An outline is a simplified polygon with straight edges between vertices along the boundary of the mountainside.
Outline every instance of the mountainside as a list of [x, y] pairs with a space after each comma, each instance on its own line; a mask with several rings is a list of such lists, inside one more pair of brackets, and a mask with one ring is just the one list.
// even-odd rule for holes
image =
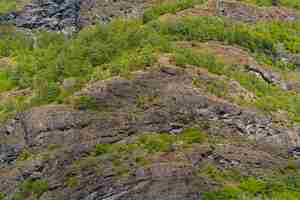
[[0, 200], [300, 200], [300, 0], [294, 0], [83, 0], [1, 0], [0, 5]]

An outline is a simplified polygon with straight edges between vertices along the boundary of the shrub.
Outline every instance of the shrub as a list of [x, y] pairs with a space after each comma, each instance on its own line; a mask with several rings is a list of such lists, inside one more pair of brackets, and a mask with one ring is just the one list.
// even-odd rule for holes
[[254, 195], [261, 193], [265, 190], [267, 185], [266, 184], [266, 183], [260, 180], [256, 179], [252, 177], [251, 177], [246, 180], [242, 182], [239, 188], [240, 188], [244, 191], [248, 192]]
[[176, 49], [174, 58], [175, 60], [176, 65], [181, 66], [185, 66], [186, 64], [207, 68], [209, 72], [214, 73], [220, 75], [224, 74], [225, 70], [224, 72], [225, 65], [218, 61], [217, 61], [215, 57], [211, 54], [207, 54], [201, 53], [203, 54], [196, 53], [191, 50], [187, 49]]
[[5, 196], [1, 191], [0, 194], [0, 200], [5, 200]]
[[300, 192], [299, 189], [299, 175], [280, 175], [275, 177], [271, 176], [266, 176], [262, 181], [254, 177], [244, 177], [240, 183], [233, 187], [233, 186], [230, 187], [226, 186], [216, 191], [208, 192], [204, 193], [203, 199], [208, 200], [219, 199], [223, 199], [238, 200], [243, 199], [247, 200], [252, 199], [281, 200], [294, 200], [299, 199]]
[[181, 140], [188, 144], [198, 143], [202, 143], [206, 141], [207, 141], [206, 135], [202, 133], [202, 132], [199, 128], [193, 127], [195, 128], [189, 128], [185, 130], [178, 136], [179, 138], [179, 140]]
[[21, 32], [16, 31], [16, 30], [13, 26], [5, 25], [0, 25], [0, 57], [6, 57], [14, 55], [16, 55], [20, 52], [24, 51], [26, 49], [32, 49], [33, 47], [33, 42], [32, 38], [27, 36]]
[[85, 110], [97, 110], [98, 108], [97, 99], [95, 97], [89, 96], [81, 96], [79, 97], [75, 97], [73, 100], [73, 104], [75, 108]]
[[95, 149], [95, 153], [97, 156], [111, 152], [112, 148], [111, 150], [112, 145], [110, 144], [97, 144]]
[[183, 148], [190, 144], [206, 142], [206, 136], [197, 128], [191, 128], [186, 130], [182, 133], [177, 136], [169, 134], [150, 133], [146, 133], [138, 137], [130, 143], [101, 144], [97, 144], [95, 148], [95, 156], [102, 156], [108, 153], [113, 162], [120, 162], [120, 160], [131, 160], [136, 163], [143, 164], [147, 163], [146, 156], [154, 153], [165, 152], [169, 152], [173, 150], [172, 145], [179, 141], [183, 143]]
[[144, 148], [149, 152], [151, 153], [158, 152], [166, 152], [170, 151], [172, 146], [171, 146], [175, 140], [176, 139], [172, 136], [165, 134], [158, 134], [152, 133], [154, 134], [147, 134], [139, 138], [139, 142], [142, 146]]
[[18, 160], [21, 161], [25, 161], [29, 159], [31, 159], [29, 158], [33, 155], [27, 150], [23, 150], [19, 156], [18, 155]]
[[2, 122], [14, 116], [19, 112], [21, 112], [28, 108], [29, 106], [26, 100], [27, 100], [27, 97], [23, 97], [23, 96], [21, 97], [14, 97], [3, 100], [0, 105], [0, 121]]
[[55, 82], [49, 82], [42, 80], [36, 80], [35, 87], [35, 95], [33, 99], [32, 98], [32, 103], [35, 105], [45, 104], [50, 103], [56, 100], [58, 97], [60, 93], [60, 89], [58, 84]]
[[202, 199], [205, 200], [240, 200], [240, 198], [242, 191], [238, 188], [231, 187], [227, 187], [223, 189], [223, 190], [215, 192], [211, 192], [205, 193]]
[[0, 93], [6, 91], [13, 89], [15, 86], [13, 82], [13, 81], [10, 80], [9, 74], [5, 71], [0, 71]]
[[280, 22], [262, 22], [252, 25], [244, 23], [235, 23], [227, 19], [219, 17], [185, 17], [173, 22], [152, 22], [150, 25], [162, 33], [170, 35], [175, 39], [184, 40], [190, 40], [205, 41], [212, 40], [223, 41], [230, 44], [237, 44], [250, 50], [257, 53], [264, 53], [268, 55], [275, 54], [275, 46], [279, 43], [283, 43], [290, 52], [300, 52], [299, 39], [298, 35], [299, 29], [299, 22], [290, 23]]
[[176, 2], [174, 3], [163, 3], [157, 6], [155, 6], [146, 10], [144, 13], [143, 18], [144, 23], [146, 23], [153, 20], [158, 18], [160, 16], [167, 13], [175, 13], [182, 10], [192, 7], [197, 4], [202, 4], [207, 1], [205, 0], [176, 0]]
[[38, 199], [44, 192], [48, 191], [48, 182], [45, 180], [39, 179], [41, 180], [27, 180], [18, 185], [20, 191], [14, 195], [13, 200], [20, 200], [24, 199], [29, 196], [27, 195], [31, 195], [36, 199]]
[[79, 185], [79, 180], [75, 177], [70, 177], [67, 181], [66, 183], [67, 187], [74, 189], [75, 188]]

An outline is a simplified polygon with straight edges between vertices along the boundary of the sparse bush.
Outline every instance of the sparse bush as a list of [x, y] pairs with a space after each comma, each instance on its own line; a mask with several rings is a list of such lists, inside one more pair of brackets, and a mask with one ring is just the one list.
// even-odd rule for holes
[[97, 156], [108, 153], [112, 150], [111, 147], [113, 145], [109, 144], [97, 144], [96, 146], [95, 153]]
[[175, 138], [173, 136], [165, 134], [158, 134], [152, 133], [154, 134], [147, 134], [143, 136], [139, 139], [139, 143], [149, 152], [151, 153], [158, 152], [165, 152], [170, 151], [172, 146], [171, 145], [175, 142]]
[[207, 1], [205, 0], [176, 0], [176, 2], [174, 3], [163, 3], [159, 5], [152, 8], [150, 8], [144, 12], [143, 19], [144, 23], [146, 23], [153, 20], [158, 18], [160, 16], [167, 13], [175, 13], [182, 10], [192, 7], [197, 4], [202, 4]]
[[19, 191], [14, 195], [13, 200], [22, 200], [29, 196], [27, 195], [32, 195], [33, 198], [38, 199], [44, 192], [48, 191], [48, 182], [45, 180], [39, 179], [41, 180], [27, 180], [18, 185]]
[[179, 138], [179, 140], [181, 140], [188, 144], [199, 143], [203, 143], [207, 141], [207, 137], [206, 136], [199, 128], [193, 127], [194, 128], [189, 128], [185, 130], [178, 136]]
[[70, 177], [67, 181], [66, 183], [67, 187], [71, 188], [72, 189], [76, 188], [79, 184], [79, 180], [75, 177]]
[[98, 108], [98, 106], [96, 98], [91, 96], [81, 96], [79, 97], [75, 97], [73, 100], [73, 104], [75, 108], [86, 110], [86, 109], [89, 110], [97, 110]]
[[28, 150], [23, 150], [19, 156], [18, 157], [18, 161], [25, 161], [29, 159], [32, 155]]

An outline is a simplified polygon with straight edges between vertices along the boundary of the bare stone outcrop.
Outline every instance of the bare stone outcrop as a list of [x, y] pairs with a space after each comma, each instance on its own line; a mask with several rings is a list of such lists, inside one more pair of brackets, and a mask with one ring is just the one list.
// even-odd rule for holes
[[[198, 89], [193, 87], [192, 83], [198, 76], [196, 72], [169, 66], [156, 68], [143, 72], [135, 73], [130, 80], [119, 78], [94, 83], [76, 95], [74, 99], [86, 96], [95, 99], [95, 110], [87, 110], [81, 106], [80, 110], [64, 105], [53, 105], [36, 108], [20, 114], [13, 120], [3, 125], [0, 131], [0, 136], [6, 143], [0, 145], [0, 173], [6, 174], [1, 177], [0, 190], [9, 196], [17, 191], [17, 182], [24, 180], [47, 179], [49, 184], [48, 191], [39, 198], [44, 200], [57, 199], [85, 199], [89, 200], [106, 199], [135, 199], [192, 200], [201, 196], [201, 192], [215, 187], [213, 183], [194, 175], [203, 162], [213, 163], [222, 168], [237, 167], [246, 173], [257, 174], [266, 170], [283, 166], [287, 161], [276, 152], [272, 150], [275, 144], [277, 150], [281, 150], [281, 154], [286, 156], [297, 149], [300, 145], [299, 134], [296, 130], [277, 127], [273, 124], [271, 119], [253, 111], [249, 111], [219, 99], [202, 94]], [[148, 158], [151, 163], [145, 166], [131, 167], [125, 179], [120, 178], [109, 158], [88, 158], [96, 144], [115, 144], [146, 132], [180, 134], [180, 130], [195, 125], [201, 126], [210, 134], [229, 138], [233, 135], [252, 140], [256, 145], [238, 146], [234, 145], [216, 146], [205, 145], [195, 146], [192, 151], [181, 153], [176, 151], [162, 154], [158, 157]], [[31, 158], [21, 163], [17, 159], [26, 149], [33, 151], [44, 151], [51, 145], [63, 147], [41, 157]], [[80, 180], [79, 185], [75, 191], [65, 185], [71, 175]], [[134, 166], [129, 159], [119, 165]], [[101, 173], [97, 172], [96, 163], [101, 163]], [[74, 167], [74, 163], [83, 162], [80, 169]], [[9, 142], [11, 138], [20, 138], [14, 142]]]

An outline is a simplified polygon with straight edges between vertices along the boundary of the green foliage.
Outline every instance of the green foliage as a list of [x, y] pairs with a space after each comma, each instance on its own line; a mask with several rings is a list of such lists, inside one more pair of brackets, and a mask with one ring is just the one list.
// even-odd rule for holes
[[167, 13], [175, 13], [180, 11], [194, 6], [198, 4], [202, 4], [207, 1], [205, 0], [176, 0], [176, 2], [172, 3], [163, 3], [148, 9], [144, 12], [143, 19], [144, 23], [157, 19], [160, 16]]
[[0, 3], [0, 14], [3, 14], [16, 10], [16, 4], [17, 6], [16, 0], [1, 0]]
[[[239, 45], [249, 50], [266, 62], [282, 69], [290, 70], [294, 68], [279, 62], [274, 62], [273, 56], [277, 54], [275, 46], [282, 42], [289, 52], [300, 53], [300, 41], [299, 36], [300, 26], [299, 22], [290, 23], [280, 22], [263, 22], [255, 24], [236, 23], [220, 17], [185, 17], [174, 22], [162, 22], [154, 20], [157, 16], [167, 12], [175, 12], [205, 1], [199, 0], [182, 0], [172, 4], [164, 4], [150, 10], [145, 15], [146, 21], [153, 20], [146, 24], [137, 20], [126, 21], [122, 20], [117, 20], [107, 25], [92, 26], [84, 29], [77, 35], [70, 39], [59, 33], [37, 32], [36, 39], [15, 30], [11, 27], [1, 25], [0, 50], [0, 57], [13, 57], [14, 65], [6, 70], [0, 72], [0, 92], [16, 89], [29, 88], [33, 89], [33, 96], [3, 103], [0, 107], [0, 117], [5, 119], [29, 107], [52, 103], [66, 103], [65, 99], [73, 94], [89, 81], [103, 80], [116, 75], [127, 75], [132, 71], [144, 69], [154, 64], [157, 53], [166, 52], [175, 52], [175, 60], [178, 65], [190, 64], [208, 68], [210, 72], [220, 75], [225, 75], [239, 82], [244, 87], [259, 97], [255, 105], [266, 112], [281, 110], [287, 110], [291, 118], [295, 121], [299, 120], [299, 97], [292, 93], [285, 92], [273, 86], [264, 83], [256, 77], [245, 74], [226, 66], [209, 54], [195, 55], [189, 51], [174, 48], [171, 42], [179, 40], [195, 40], [202, 41], [215, 40], [235, 45]], [[76, 106], [83, 109], [96, 109], [95, 100], [84, 97], [75, 101]], [[73, 90], [65, 91], [62, 85], [67, 78], [75, 78], [80, 84]], [[219, 89], [223, 82], [208, 86], [206, 90], [219, 96], [226, 95], [226, 87], [223, 91]]]
[[29, 159], [32, 155], [28, 150], [23, 150], [19, 156], [18, 157], [18, 161], [25, 161]]
[[97, 103], [97, 99], [95, 97], [89, 96], [82, 96], [78, 97], [75, 97], [73, 100], [73, 104], [75, 108], [86, 110], [97, 110], [98, 106]]
[[153, 22], [150, 24], [164, 34], [172, 35], [175, 39], [204, 41], [213, 40], [222, 41], [231, 44], [236, 44], [258, 53], [275, 54], [275, 47], [278, 43], [282, 43], [287, 47], [290, 52], [300, 52], [299, 39], [298, 35], [299, 29], [299, 22], [290, 23], [278, 22], [262, 22], [251, 25], [243, 23], [233, 23], [232, 21], [219, 17], [185, 17], [171, 23], [169, 22], [160, 23], [162, 22]]
[[111, 152], [111, 146], [113, 145], [109, 144], [97, 144], [95, 149], [95, 153], [97, 156]]
[[0, 71], [0, 92], [2, 92], [10, 90], [14, 88], [15, 86], [13, 82], [14, 81], [11, 81], [9, 76], [7, 72], [5, 71]]
[[256, 194], [257, 194], [262, 191], [266, 189], [266, 183], [260, 180], [256, 179], [252, 177], [250, 177], [250, 178], [246, 180], [241, 183], [240, 188], [241, 189], [255, 195]]
[[280, 0], [280, 5], [293, 8], [300, 10], [300, 1], [298, 0]]
[[32, 49], [33, 45], [33, 41], [31, 37], [29, 37], [24, 34], [20, 32], [16, 31], [15, 27], [7, 25], [0, 25], [0, 58], [2, 57], [6, 57], [16, 55], [18, 50], [20, 52], [25, 50], [26, 49]]
[[[187, 49], [181, 49], [176, 52], [174, 57], [177, 65], [181, 65], [183, 66], [187, 64], [200, 67], [207, 68], [209, 72], [220, 75], [225, 75], [229, 78], [235, 80], [239, 82], [241, 86], [254, 93], [257, 98], [254, 102], [235, 102], [238, 103], [246, 103], [260, 109], [265, 112], [272, 112], [282, 110], [288, 111], [290, 120], [298, 122], [300, 113], [300, 96], [293, 92], [286, 91], [276, 86], [270, 84], [261, 79], [259, 79], [256, 75], [247, 73], [234, 66], [226, 66], [221, 62], [216, 59], [213, 55], [207, 54], [202, 54], [196, 53], [191, 50]], [[222, 91], [219, 90], [217, 86], [209, 84], [205, 86], [207, 91], [222, 97], [226, 96], [226, 88]], [[197, 81], [194, 81], [196, 85], [197, 85]], [[218, 84], [217, 82], [214, 84]]]
[[125, 75], [133, 71], [143, 69], [153, 64], [155, 60], [155, 48], [151, 45], [145, 45], [144, 47], [138, 48], [135, 49], [122, 52], [122, 54], [109, 62], [94, 68], [91, 78], [93, 80], [101, 80], [106, 79], [118, 74]]
[[[281, 175], [274, 177], [273, 176], [269, 177], [267, 176], [262, 179], [258, 179], [254, 177], [245, 177], [240, 179], [240, 183], [236, 184], [236, 186], [225, 186], [221, 189], [217, 191], [207, 192], [204, 195], [203, 200], [238, 200], [242, 199], [249, 200], [256, 199], [277, 200], [295, 200], [299, 199], [300, 192], [299, 187], [299, 174], [289, 174], [287, 175]], [[222, 179], [218, 181], [224, 182], [229, 179]], [[218, 171], [219, 174], [222, 174], [222, 172]]]
[[0, 15], [3, 14], [5, 14], [13, 11], [17, 11], [21, 9], [22, 9], [25, 4], [29, 3], [30, 0], [1, 0], [0, 3]]
[[[199, 143], [203, 143], [207, 141], [206, 136], [200, 129], [195, 127], [184, 130], [181, 134], [176, 135], [166, 134], [150, 133], [144, 134], [135, 139], [132, 143], [100, 144], [96, 145], [95, 150], [95, 156], [105, 156], [109, 155], [112, 161], [115, 166], [121, 165], [122, 160], [128, 160], [137, 165], [143, 165], [147, 164], [147, 157], [155, 153], [168, 152], [173, 151], [172, 145], [180, 143], [182, 144], [182, 148], [188, 147], [193, 144]], [[117, 171], [125, 175], [128, 174], [127, 166], [121, 166], [120, 168], [116, 168]]]
[[232, 169], [228, 170], [221, 170], [219, 169], [215, 166], [211, 164], [205, 164], [205, 165], [201, 167], [198, 171], [198, 176], [207, 178], [210, 180], [215, 181], [221, 183], [223, 183], [227, 181], [238, 182], [242, 180], [242, 177], [239, 171], [237, 170]]
[[181, 140], [185, 143], [189, 144], [198, 143], [202, 143], [207, 142], [207, 138], [205, 134], [198, 128], [194, 127], [186, 129], [178, 136], [179, 141], [180, 140]]
[[[89, 156], [81, 158], [82, 159], [77, 160], [70, 166], [66, 172], [66, 175], [70, 178], [75, 176], [73, 175], [79, 174], [83, 171], [89, 170], [93, 170], [94, 171], [96, 175], [101, 176], [103, 172], [102, 164], [101, 162], [96, 155], [89, 155]], [[74, 180], [70, 181], [73, 182]]]
[[38, 32], [37, 39], [33, 44], [33, 40], [27, 39], [28, 43], [24, 38], [31, 38], [27, 36], [11, 34], [13, 31], [7, 30], [0, 42], [1, 56], [14, 56], [16, 64], [5, 76], [1, 74], [0, 81], [4, 82], [2, 90], [7, 90], [13, 87], [26, 88], [30, 87], [34, 90], [35, 96], [32, 104], [36, 105], [45, 104], [57, 101], [62, 102], [61, 99], [63, 95], [60, 86], [66, 78], [74, 78], [84, 83], [91, 79], [97, 80], [121, 74], [126, 74], [132, 71], [142, 69], [152, 64], [154, 60], [154, 54], [156, 50], [167, 49], [169, 46], [164, 38], [153, 30], [153, 29], [143, 25], [140, 21], [127, 21], [117, 20], [108, 25], [90, 27], [83, 30], [74, 38], [68, 39], [63, 35], [58, 33]]
[[215, 192], [209, 192], [204, 194], [203, 200], [236, 200], [240, 199], [241, 190], [237, 188], [229, 187], [227, 187], [223, 189], [223, 190]]
[[175, 141], [175, 137], [165, 134], [148, 134], [143, 136], [139, 139], [139, 143], [150, 153], [161, 152], [167, 152], [171, 150], [172, 145]]
[[50, 103], [56, 100], [60, 93], [60, 89], [58, 84], [54, 82], [49, 82], [39, 79], [41, 80], [36, 80], [35, 86], [36, 90], [35, 91], [35, 95], [33, 99], [32, 98], [32, 103], [36, 105], [45, 104]]
[[45, 180], [26, 180], [18, 185], [19, 191], [14, 195], [13, 200], [22, 200], [29, 196], [29, 195], [33, 197], [35, 199], [39, 199], [39, 198], [44, 192], [48, 191], [48, 182]]
[[70, 177], [66, 182], [67, 187], [74, 189], [75, 188], [79, 186], [79, 180], [75, 177]]
[[24, 111], [27, 107], [28, 109], [28, 105], [26, 102], [26, 97], [14, 97], [7, 99], [1, 102], [0, 107], [0, 121], [4, 121], [14, 116], [19, 112]]
[[1, 191], [0, 194], [0, 200], [5, 200], [5, 196]]
[[177, 66], [184, 66], [187, 64], [188, 64], [205, 68], [207, 68], [209, 72], [214, 73], [220, 75], [224, 74], [225, 70], [225, 68], [224, 64], [220, 62], [211, 54], [201, 54], [195, 53], [191, 50], [182, 48], [183, 49], [178, 49], [175, 51], [175, 55], [174, 58]]

